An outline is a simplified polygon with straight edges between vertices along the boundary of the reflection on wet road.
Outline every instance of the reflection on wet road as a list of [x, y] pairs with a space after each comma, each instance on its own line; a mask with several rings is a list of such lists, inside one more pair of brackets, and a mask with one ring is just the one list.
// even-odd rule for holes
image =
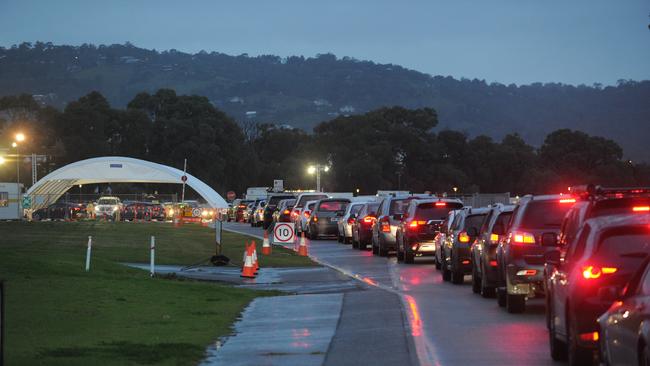
[[[310, 255], [320, 262], [333, 267], [368, 284], [401, 294], [406, 314], [419, 358], [423, 365], [553, 365], [548, 352], [548, 336], [545, 328], [543, 299], [531, 300], [524, 314], [509, 314], [497, 306], [496, 299], [485, 299], [472, 293], [468, 276], [465, 284], [460, 286], [442, 282], [441, 275], [430, 260], [417, 258], [414, 265], [397, 263], [394, 256], [388, 259], [374, 256], [368, 251], [360, 251], [332, 240], [314, 240], [309, 243]], [[247, 228], [241, 224], [242, 231], [260, 235], [261, 230]]]

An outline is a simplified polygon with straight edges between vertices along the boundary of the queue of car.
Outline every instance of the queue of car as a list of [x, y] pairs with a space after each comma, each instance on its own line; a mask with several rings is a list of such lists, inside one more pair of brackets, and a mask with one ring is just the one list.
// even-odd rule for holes
[[511, 313], [524, 313], [528, 299], [545, 298], [550, 354], [554, 360], [568, 359], [570, 365], [612, 364], [650, 364], [650, 264], [650, 188], [608, 188], [589, 185], [573, 188], [569, 194], [523, 196], [514, 204], [499, 203], [477, 208], [464, 206], [460, 200], [426, 194], [390, 194], [348, 199], [328, 197], [304, 202], [297, 211], [295, 205], [289, 221], [296, 223], [296, 231], [304, 231], [312, 240], [335, 236], [340, 243], [352, 243], [351, 248], [363, 250], [371, 246], [373, 255], [384, 256], [394, 250], [398, 261], [414, 263], [416, 258], [431, 256], [443, 279], [457, 285], [464, 283], [467, 276], [471, 277], [472, 291], [486, 298], [496, 297], [497, 303]]

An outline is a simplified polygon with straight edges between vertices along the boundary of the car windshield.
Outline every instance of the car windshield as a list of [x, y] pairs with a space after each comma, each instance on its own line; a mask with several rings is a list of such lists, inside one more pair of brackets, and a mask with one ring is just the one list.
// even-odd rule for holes
[[277, 206], [280, 201], [287, 199], [292, 199], [295, 197], [291, 196], [272, 196], [269, 200], [267, 206]]
[[348, 202], [344, 201], [322, 201], [319, 206], [318, 209], [319, 212], [334, 212], [338, 211], [345, 210], [346, 206], [347, 206]]
[[321, 195], [318, 194], [314, 195], [302, 195], [299, 200], [295, 206], [297, 208], [302, 208], [306, 203], [310, 201], [317, 200], [326, 199], [328, 195]]
[[117, 203], [117, 199], [111, 198], [101, 198], [103, 199], [99, 199], [97, 204], [100, 205], [116, 205]]
[[415, 199], [415, 197], [408, 197], [410, 198], [398, 199], [392, 200], [390, 204], [389, 215], [401, 214], [405, 213], [409, 204], [411, 200]]
[[612, 215], [623, 213], [629, 213], [635, 206], [646, 206], [650, 205], [650, 197], [632, 197], [634, 198], [610, 199], [603, 200], [596, 203], [592, 212], [592, 217]]
[[647, 229], [641, 228], [633, 229], [629, 228], [625, 229], [620, 228], [606, 234], [602, 237], [597, 250], [597, 257], [602, 261], [604, 265], [612, 265], [624, 268], [627, 273], [629, 271], [634, 272], [641, 264], [646, 256], [650, 254], [650, 234], [648, 234]]
[[560, 203], [559, 200], [547, 200], [545, 201], [533, 201], [528, 203], [525, 210], [521, 224], [522, 227], [529, 228], [559, 228], [566, 213], [571, 207], [571, 205]]
[[350, 209], [350, 214], [358, 214], [361, 209], [362, 209], [364, 205], [362, 204], [354, 204], [356, 205], [352, 205], [352, 207]]
[[415, 217], [419, 220], [443, 220], [447, 217], [450, 210], [462, 208], [462, 204], [455, 202], [445, 202], [443, 207], [441, 204], [436, 205], [437, 202], [431, 202], [429, 203], [422, 203], [418, 205], [415, 213]]

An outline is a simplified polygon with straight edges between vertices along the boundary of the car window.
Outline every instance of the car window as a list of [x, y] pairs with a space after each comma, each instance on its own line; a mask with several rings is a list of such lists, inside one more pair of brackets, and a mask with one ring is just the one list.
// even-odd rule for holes
[[334, 212], [338, 211], [345, 210], [346, 206], [347, 206], [348, 202], [342, 201], [322, 201], [318, 207], [318, 211], [323, 212]]
[[280, 201], [286, 199], [293, 198], [293, 196], [273, 196], [269, 199], [268, 204], [268, 205], [273, 206], [277, 206]]
[[650, 295], [650, 266], [648, 266], [648, 268], [645, 273], [640, 288], [640, 293], [644, 295]]
[[462, 217], [465, 216], [461, 213], [457, 213], [455, 216], [453, 221], [451, 225], [451, 230], [455, 230], [459, 228], [462, 221]]
[[391, 200], [389, 212], [389, 215], [401, 214], [405, 213], [408, 208], [409, 205], [412, 200], [418, 198], [416, 197], [410, 197], [408, 198]]
[[531, 201], [526, 206], [521, 223], [521, 227], [534, 229], [541, 228], [559, 228], [566, 213], [571, 207], [570, 205], [560, 203], [556, 200], [548, 200], [546, 201]]
[[367, 215], [368, 214], [372, 214], [376, 215], [377, 214], [377, 210], [379, 206], [379, 204], [377, 203], [368, 203], [366, 206]]
[[511, 212], [501, 212], [498, 217], [497, 217], [495, 222], [493, 228], [501, 224], [505, 232], [506, 229], [507, 231], [507, 227], [513, 213]]
[[417, 204], [417, 208], [415, 208], [415, 217], [422, 220], [444, 220], [447, 216], [450, 210], [462, 208], [462, 204], [453, 202], [447, 202], [445, 206], [437, 206], [436, 203], [438, 202], [428, 202], [426, 203]]
[[585, 225], [582, 230], [579, 231], [578, 236], [578, 240], [573, 243], [568, 249], [565, 258], [565, 264], [573, 263], [576, 259], [580, 258], [584, 252], [586, 246], [587, 240], [589, 236], [591, 231], [591, 227], [589, 225]]
[[489, 228], [489, 226], [494, 217], [498, 212], [497, 209], [491, 209], [489, 212], [482, 225], [479, 232], [482, 234], [482, 233], [486, 232]]
[[472, 228], [472, 227], [477, 229], [482, 225], [483, 221], [486, 216], [486, 214], [476, 214], [472, 215], [468, 215], [465, 220], [464, 225], [465, 229]]
[[361, 209], [362, 209], [364, 205], [362, 204], [361, 204], [352, 205], [352, 206], [350, 210], [350, 214], [358, 214]]
[[650, 236], [645, 228], [640, 230], [627, 228], [629, 229], [616, 228], [618, 229], [608, 231], [601, 237], [595, 254], [597, 261], [602, 261], [608, 265], [612, 265], [621, 268], [625, 268], [627, 272], [628, 270], [637, 271], [647, 255], [650, 254]]
[[297, 208], [302, 208], [307, 202], [312, 201], [324, 199], [328, 198], [327, 197], [327, 195], [317, 194], [315, 195], [305, 195], [301, 196], [299, 200], [295, 206]]

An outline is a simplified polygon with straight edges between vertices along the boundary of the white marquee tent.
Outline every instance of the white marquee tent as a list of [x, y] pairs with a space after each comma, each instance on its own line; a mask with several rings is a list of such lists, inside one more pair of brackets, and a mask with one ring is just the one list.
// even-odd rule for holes
[[[163, 183], [182, 184], [183, 171], [172, 167], [137, 159], [125, 157], [98, 157], [75, 162], [58, 169], [41, 179], [27, 191], [27, 195], [32, 196], [32, 209], [45, 207], [59, 199], [62, 195], [75, 185], [82, 185], [104, 183]], [[199, 194], [212, 208], [228, 208], [227, 203], [220, 195], [204, 182], [189, 174], [185, 174], [187, 178], [186, 184]]]

